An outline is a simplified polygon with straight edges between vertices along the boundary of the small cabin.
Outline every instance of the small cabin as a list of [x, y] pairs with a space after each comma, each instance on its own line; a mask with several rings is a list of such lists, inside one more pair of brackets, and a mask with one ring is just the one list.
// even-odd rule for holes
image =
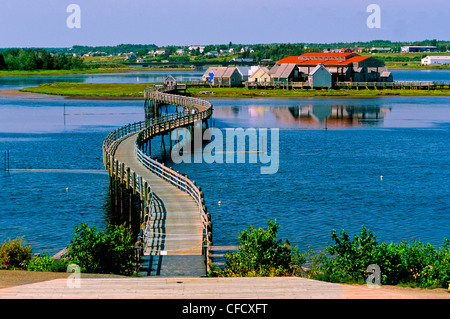
[[202, 77], [202, 81], [206, 81], [211, 84], [215, 86], [237, 86], [242, 85], [242, 75], [236, 67], [209, 67], [203, 75]]
[[176, 86], [177, 84], [177, 82], [175, 78], [171, 75], [170, 75], [165, 79], [164, 84], [164, 86], [169, 87]]
[[319, 63], [309, 74], [308, 79], [310, 86], [314, 88], [330, 88], [332, 85], [332, 77], [331, 73], [327, 70], [323, 64]]
[[249, 82], [258, 83], [264, 83], [269, 82], [271, 81], [271, 77], [269, 73], [269, 69], [266, 67], [260, 67], [259, 69], [250, 76], [248, 80]]

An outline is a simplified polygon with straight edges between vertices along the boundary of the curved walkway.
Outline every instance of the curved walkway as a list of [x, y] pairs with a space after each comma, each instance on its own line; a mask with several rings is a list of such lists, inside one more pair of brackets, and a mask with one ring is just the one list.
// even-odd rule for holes
[[[209, 263], [209, 247], [212, 243], [212, 229], [209, 215], [206, 211], [203, 195], [199, 187], [185, 176], [154, 160], [148, 155], [151, 141], [154, 136], [166, 134], [177, 128], [194, 125], [198, 121], [206, 121], [212, 114], [212, 104], [205, 100], [167, 93], [177, 89], [177, 87], [156, 87], [145, 90], [146, 102], [144, 106], [148, 115], [157, 114], [158, 105], [172, 105], [181, 106], [184, 111], [145, 120], [120, 127], [109, 134], [103, 144], [103, 152], [104, 164], [109, 173], [115, 202], [121, 196], [124, 187], [140, 198], [142, 204], [140, 208], [141, 233], [138, 242], [142, 268], [141, 275], [180, 275], [201, 276], [206, 274]], [[118, 196], [118, 184], [122, 185]]]
[[135, 152], [135, 144], [137, 132], [129, 135], [119, 143], [114, 155], [117, 160], [129, 167], [151, 185], [154, 198], [154, 209], [149, 222], [151, 240], [144, 249], [144, 254], [160, 254], [162, 251], [168, 255], [176, 255], [180, 254], [189, 255], [202, 255], [202, 250], [203, 230], [200, 216], [197, 205], [187, 193], [182, 191], [163, 179], [149, 171], [137, 158]]

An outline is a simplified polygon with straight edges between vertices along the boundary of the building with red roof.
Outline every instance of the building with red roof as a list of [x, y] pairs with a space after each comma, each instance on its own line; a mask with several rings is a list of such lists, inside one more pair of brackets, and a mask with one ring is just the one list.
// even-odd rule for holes
[[356, 82], [388, 82], [393, 80], [391, 74], [385, 66], [384, 62], [370, 56], [361, 56], [355, 53], [348, 52], [336, 53], [316, 52], [318, 53], [308, 53], [298, 56], [290, 56], [277, 61], [277, 65], [290, 64], [295, 64], [299, 67], [299, 72], [305, 75], [305, 78], [309, 76], [312, 70], [316, 68], [318, 64], [322, 65], [331, 73], [333, 83], [345, 81]]

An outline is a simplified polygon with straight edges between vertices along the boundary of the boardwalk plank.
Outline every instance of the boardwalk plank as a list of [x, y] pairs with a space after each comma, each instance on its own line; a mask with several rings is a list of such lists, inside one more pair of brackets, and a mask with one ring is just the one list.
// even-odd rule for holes
[[[175, 187], [171, 184], [152, 173], [140, 163], [135, 154], [135, 140], [138, 133], [134, 133], [121, 140], [116, 149], [114, 157], [131, 169], [150, 184], [156, 200], [156, 210], [151, 219], [152, 224], [151, 229], [155, 234], [153, 240], [155, 244], [144, 251], [144, 254], [158, 254], [162, 249], [169, 255], [202, 255], [202, 244], [203, 228], [198, 206], [188, 194]], [[177, 234], [187, 234], [181, 241]]]

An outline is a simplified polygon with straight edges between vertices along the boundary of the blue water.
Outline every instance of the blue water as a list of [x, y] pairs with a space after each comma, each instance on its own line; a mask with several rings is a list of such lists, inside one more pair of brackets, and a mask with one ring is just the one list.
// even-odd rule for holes
[[[251, 223], [259, 227], [267, 227], [267, 219], [276, 219], [281, 226], [279, 235], [305, 250], [310, 246], [321, 250], [330, 240], [331, 229], [344, 230], [351, 234], [358, 233], [363, 225], [375, 232], [379, 239], [384, 241], [421, 240], [438, 246], [449, 236], [450, 212], [450, 150], [448, 142], [450, 138], [450, 98], [422, 98], [397, 97], [393, 98], [358, 99], [342, 99], [232, 100], [215, 100], [215, 125], [220, 128], [237, 127], [280, 127], [280, 160], [278, 173], [271, 175], [260, 175], [261, 164], [229, 164], [173, 164], [175, 169], [186, 173], [202, 186], [215, 229], [214, 240], [216, 244], [237, 244], [238, 231], [246, 227]], [[346, 119], [330, 121], [328, 125], [313, 118], [289, 117], [284, 114], [292, 114], [294, 109], [306, 108], [311, 110], [329, 107], [332, 103], [341, 106], [370, 110], [364, 119], [350, 121]], [[385, 113], [373, 121], [376, 112], [380, 113]]]
[[[37, 100], [18, 98], [0, 98], [0, 241], [23, 236], [26, 243], [31, 245], [35, 252], [55, 253], [67, 246], [73, 236], [76, 224], [87, 223], [103, 229], [111, 218], [108, 208], [108, 177], [103, 167], [102, 154], [102, 143], [109, 132], [125, 123], [142, 120], [142, 101], [101, 101], [63, 100], [50, 98]], [[14, 170], [4, 173], [4, 152], [9, 150], [9, 167]], [[63, 101], [66, 106], [66, 115], [64, 124]]]
[[163, 82], [169, 74], [175, 77], [179, 81], [193, 81], [201, 79], [203, 72], [201, 71], [173, 71], [169, 72], [165, 71], [157, 71], [147, 72], [138, 70], [133, 72], [119, 73], [89, 74], [78, 74], [55, 76], [36, 75], [34, 76], [12, 76], [4, 77], [0, 76], [0, 89], [11, 89], [29, 86], [36, 86], [44, 83], [63, 82], [99, 83], [146, 83]]
[[[45, 76], [41, 75], [31, 76], [11, 76], [5, 77], [0, 76], [0, 89], [8, 89], [19, 88], [27, 86], [34, 86], [45, 83], [60, 82], [74, 82], [97, 83], [146, 83], [163, 82], [169, 74], [173, 76], [179, 81], [190, 81], [201, 80], [204, 71], [161, 71], [147, 72], [137, 70], [133, 72], [123, 73], [87, 74], [53, 76]], [[450, 72], [446, 70], [391, 70], [394, 80], [401, 81], [446, 81], [450, 80]]]
[[393, 79], [396, 81], [450, 81], [450, 73], [446, 70], [392, 70]]
[[[213, 99], [214, 117], [211, 123], [218, 128], [279, 128], [280, 161], [278, 173], [271, 175], [260, 175], [261, 164], [205, 164], [170, 164], [177, 170], [186, 173], [204, 189], [207, 207], [213, 218], [215, 244], [236, 244], [238, 232], [250, 224], [266, 227], [268, 218], [276, 220], [281, 225], [279, 236], [304, 250], [310, 246], [319, 250], [329, 242], [331, 229], [356, 233], [364, 225], [375, 232], [380, 241], [395, 241], [417, 239], [439, 246], [449, 234], [450, 208], [449, 140], [450, 136], [450, 97], [384, 97], [363, 99], [331, 98], [283, 99]], [[143, 101], [106, 101], [68, 100], [56, 97], [31, 98], [0, 96], [0, 241], [21, 236], [33, 247], [33, 251], [55, 253], [67, 245], [73, 235], [75, 225], [84, 222], [104, 227], [110, 218], [108, 207], [108, 178], [103, 168], [101, 145], [107, 134], [118, 126], [143, 119]], [[92, 81], [131, 81], [135, 78], [117, 74], [113, 76], [90, 76]], [[26, 84], [2, 78], [1, 89], [35, 84], [29, 79]], [[6, 173], [2, 171], [6, 149], [10, 155], [10, 168], [23, 170]], [[448, 77], [448, 73], [433, 73], [435, 78]], [[25, 169], [49, 169], [53, 171], [34, 171]]]

